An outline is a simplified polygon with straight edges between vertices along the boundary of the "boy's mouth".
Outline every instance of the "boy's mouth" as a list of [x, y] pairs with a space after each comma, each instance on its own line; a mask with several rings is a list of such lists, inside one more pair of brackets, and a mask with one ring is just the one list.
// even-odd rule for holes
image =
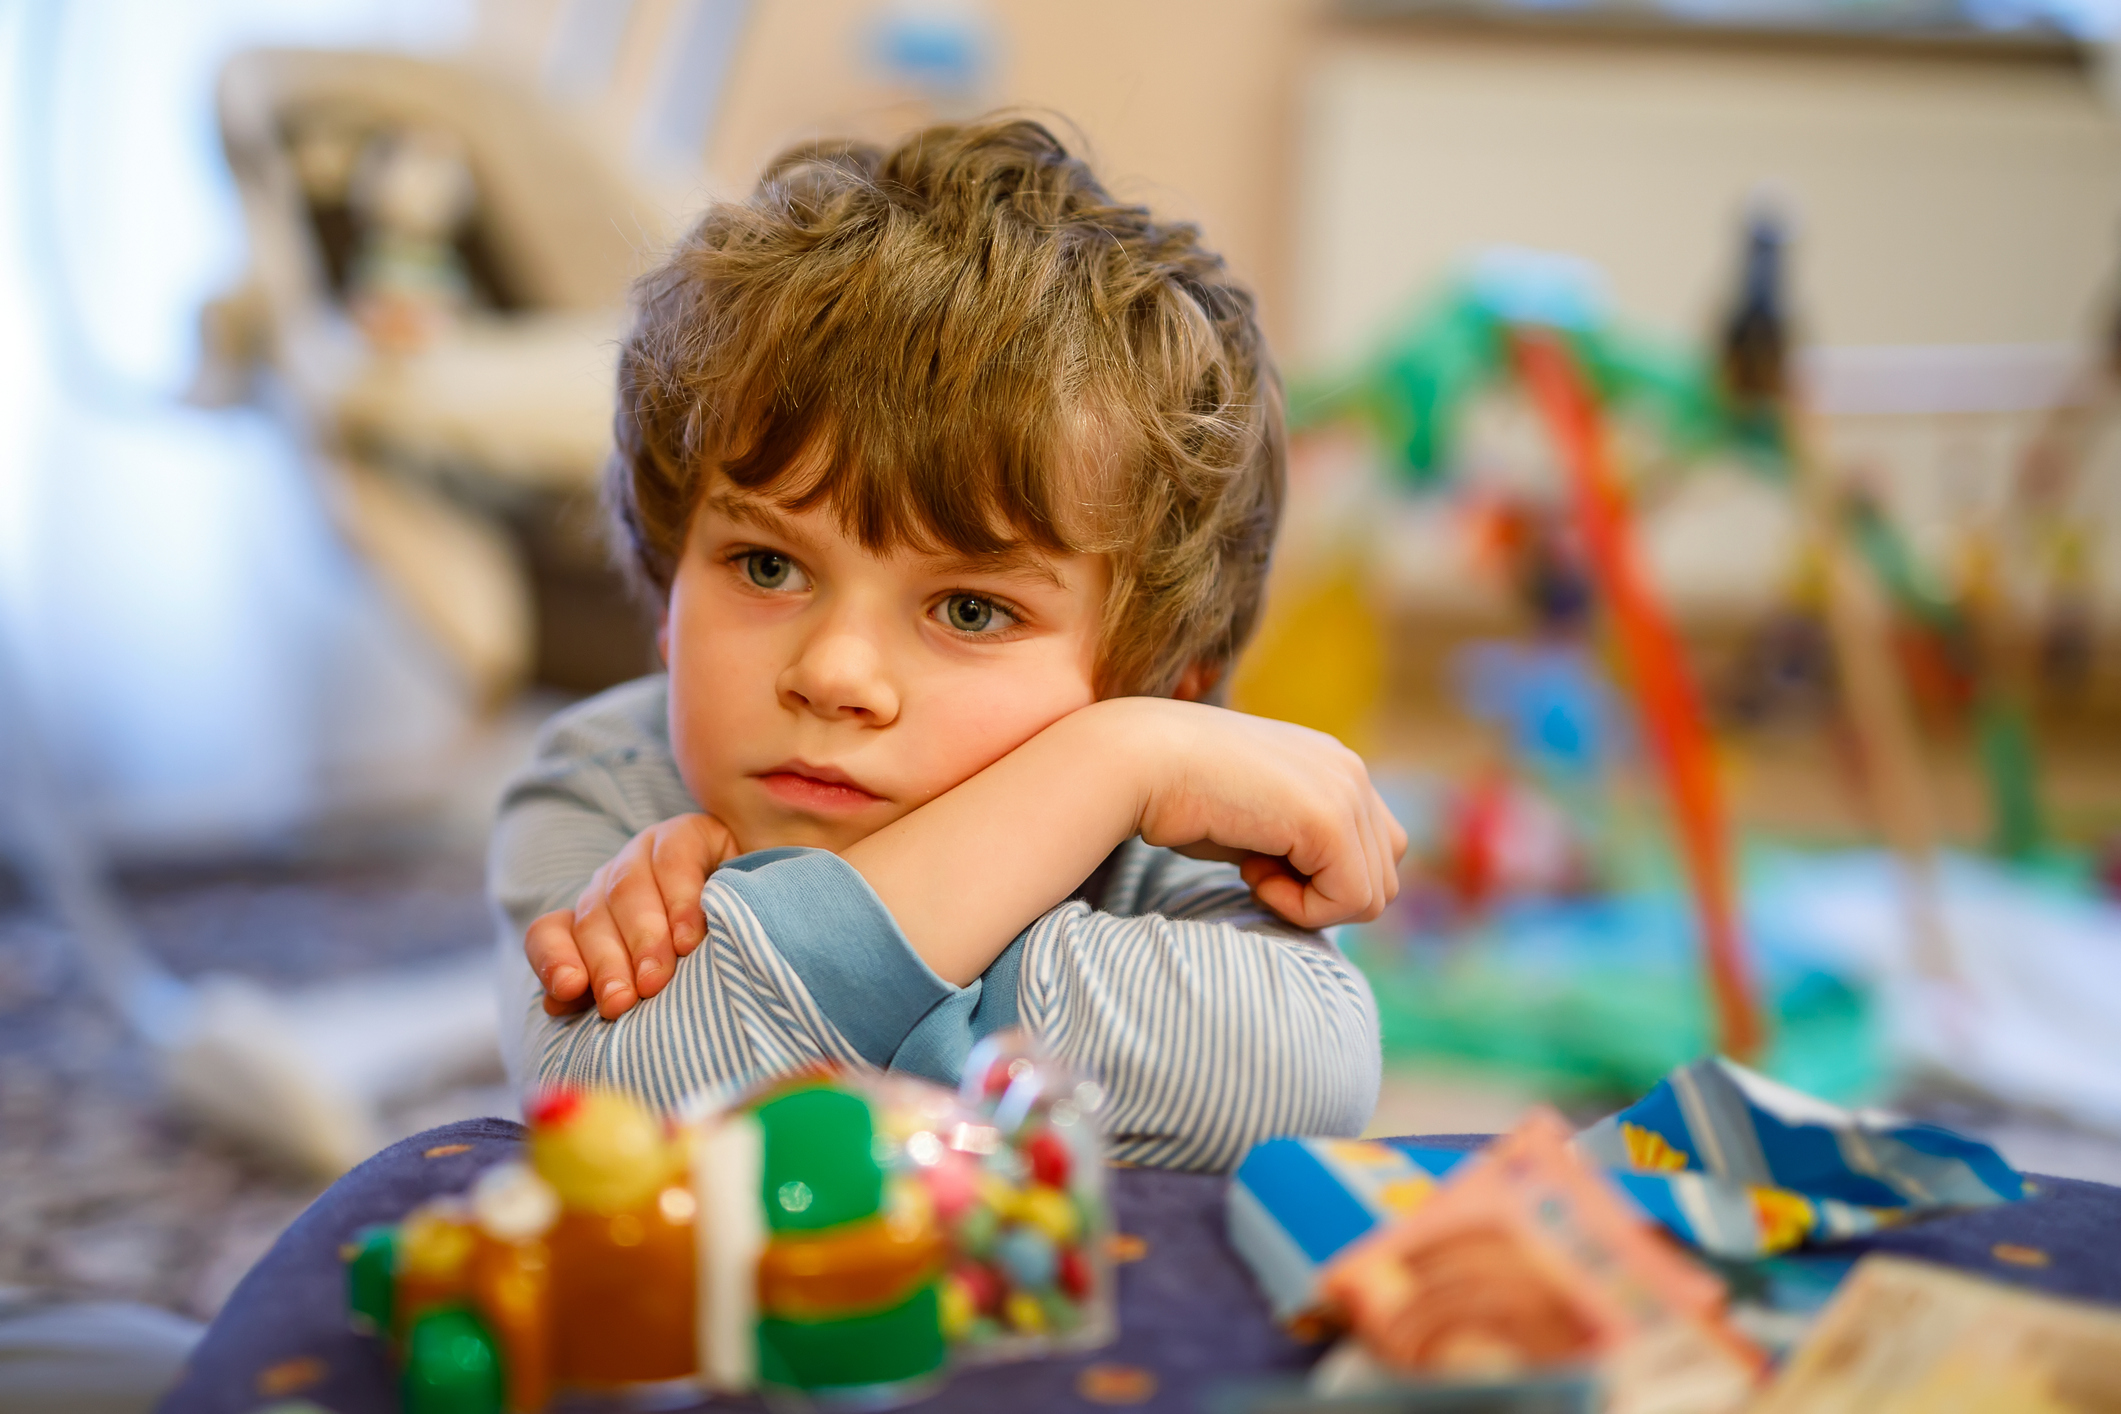
[[851, 813], [880, 802], [883, 798], [864, 788], [838, 769], [796, 761], [781, 764], [755, 775], [767, 793], [784, 805], [812, 813]]

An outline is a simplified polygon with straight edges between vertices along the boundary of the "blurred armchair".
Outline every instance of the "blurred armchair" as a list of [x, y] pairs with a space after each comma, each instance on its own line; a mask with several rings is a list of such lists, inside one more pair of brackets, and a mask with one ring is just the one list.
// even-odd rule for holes
[[220, 78], [219, 121], [252, 246], [245, 279], [204, 312], [205, 358], [194, 396], [229, 402], [257, 393], [298, 428], [341, 532], [452, 661], [477, 701], [497, 706], [533, 674], [582, 691], [646, 670], [647, 633], [605, 560], [595, 512], [595, 483], [609, 444], [614, 360], [628, 282], [666, 241], [665, 216], [616, 162], [535, 93], [471, 66], [376, 53], [258, 49], [232, 58]]

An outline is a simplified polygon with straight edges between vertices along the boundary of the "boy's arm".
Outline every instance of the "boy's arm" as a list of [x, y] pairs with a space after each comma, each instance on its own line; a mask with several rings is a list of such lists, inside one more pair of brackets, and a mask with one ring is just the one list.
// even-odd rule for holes
[[1034, 922], [1000, 967], [960, 989], [928, 969], [868, 883], [841, 858], [819, 849], [774, 849], [739, 858], [714, 874], [702, 894], [707, 939], [679, 964], [668, 986], [614, 1020], [536, 1017], [528, 1068], [534, 1081], [620, 1087], [665, 1110], [702, 1090], [723, 1090], [820, 1061], [901, 1069], [952, 1084], [975, 1037], [1017, 1023], [1104, 1083], [1111, 1096], [1104, 1118], [1119, 1157], [1167, 1166], [1227, 1169], [1258, 1139], [1277, 1133], [1357, 1134], [1375, 1106], [1379, 1066], [1375, 1009], [1364, 981], [1326, 940], [1267, 916], [1228, 865], [1201, 865], [1134, 844], [1122, 853], [1123, 871], [1105, 895], [1113, 907], [1166, 909], [1144, 917], [1119, 916], [1072, 901]]
[[[721, 1091], [823, 1061], [851, 1066], [880, 1065], [878, 1036], [892, 1025], [904, 1030], [949, 989], [924, 971], [900, 942], [897, 968], [867, 948], [847, 945], [889, 928], [889, 919], [848, 917], [844, 901], [866, 891], [834, 856], [816, 850], [769, 850], [742, 857], [710, 878], [701, 894], [707, 937], [680, 961], [668, 985], [610, 1022], [590, 1014], [534, 1018], [527, 1070], [536, 1083], [621, 1088], [665, 1112], [702, 1092]], [[832, 987], [817, 971], [820, 964], [864, 975], [859, 986]], [[833, 871], [846, 871], [851, 889], [834, 890]]]
[[1375, 917], [1397, 892], [1397, 865], [1406, 837], [1379, 800], [1358, 757], [1322, 733], [1199, 704], [1145, 697], [1095, 703], [1062, 719], [975, 776], [845, 850], [843, 857], [867, 880], [920, 956], [943, 979], [961, 985], [979, 976], [1025, 927], [1051, 910], [1118, 845], [1138, 834], [1151, 845], [1212, 848], [1248, 857], [1240, 874], [1264, 904], [1301, 927]]

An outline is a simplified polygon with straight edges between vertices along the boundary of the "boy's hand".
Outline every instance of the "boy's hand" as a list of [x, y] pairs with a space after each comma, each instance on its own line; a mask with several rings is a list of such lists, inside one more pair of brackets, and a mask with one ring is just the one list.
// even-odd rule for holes
[[1407, 836], [1374, 789], [1361, 759], [1337, 740], [1314, 730], [1205, 705], [1154, 699], [1129, 699], [1129, 707], [1139, 718], [1122, 718], [1117, 729], [1146, 737], [1150, 779], [1139, 821], [1143, 841], [1197, 855], [1239, 859], [1241, 875], [1262, 903], [1292, 923], [1311, 928], [1375, 919], [1396, 895]]
[[525, 937], [525, 952], [546, 993], [544, 1008], [552, 1016], [576, 1012], [594, 1002], [604, 1018], [615, 1019], [640, 999], [655, 995], [673, 975], [676, 959], [691, 952], [706, 934], [699, 896], [708, 875], [739, 851], [729, 830], [711, 815], [688, 813], [643, 830], [593, 876], [572, 910], [557, 910], [534, 919]]

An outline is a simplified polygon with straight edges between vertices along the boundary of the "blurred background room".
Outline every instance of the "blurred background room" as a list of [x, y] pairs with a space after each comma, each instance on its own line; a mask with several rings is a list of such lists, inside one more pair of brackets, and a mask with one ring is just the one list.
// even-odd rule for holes
[[2022, 1168], [2121, 1182], [2121, 74], [2110, 61], [2118, 0], [73, 0], [0, 0], [0, 1310], [0, 1363], [33, 1368], [38, 1312], [88, 1309], [140, 1357], [110, 1366], [111, 1399], [156, 1385], [255, 1258], [329, 1178], [390, 1140], [465, 1114], [514, 1112], [494, 1055], [482, 849], [498, 786], [556, 707], [653, 667], [648, 625], [605, 555], [596, 497], [626, 285], [712, 196], [741, 194], [770, 154], [809, 135], [892, 136], [929, 121], [1019, 105], [1074, 135], [1121, 196], [1197, 220], [1259, 295], [1291, 396], [1291, 500], [1265, 624], [1231, 685], [1232, 705], [1329, 729], [1365, 753], [1414, 840], [1398, 905], [1343, 939], [1378, 991], [1389, 1074], [1374, 1133], [1499, 1131], [1541, 1098], [1589, 1118], [1713, 1047], [1835, 1102], [1895, 1106], [1989, 1138]]

